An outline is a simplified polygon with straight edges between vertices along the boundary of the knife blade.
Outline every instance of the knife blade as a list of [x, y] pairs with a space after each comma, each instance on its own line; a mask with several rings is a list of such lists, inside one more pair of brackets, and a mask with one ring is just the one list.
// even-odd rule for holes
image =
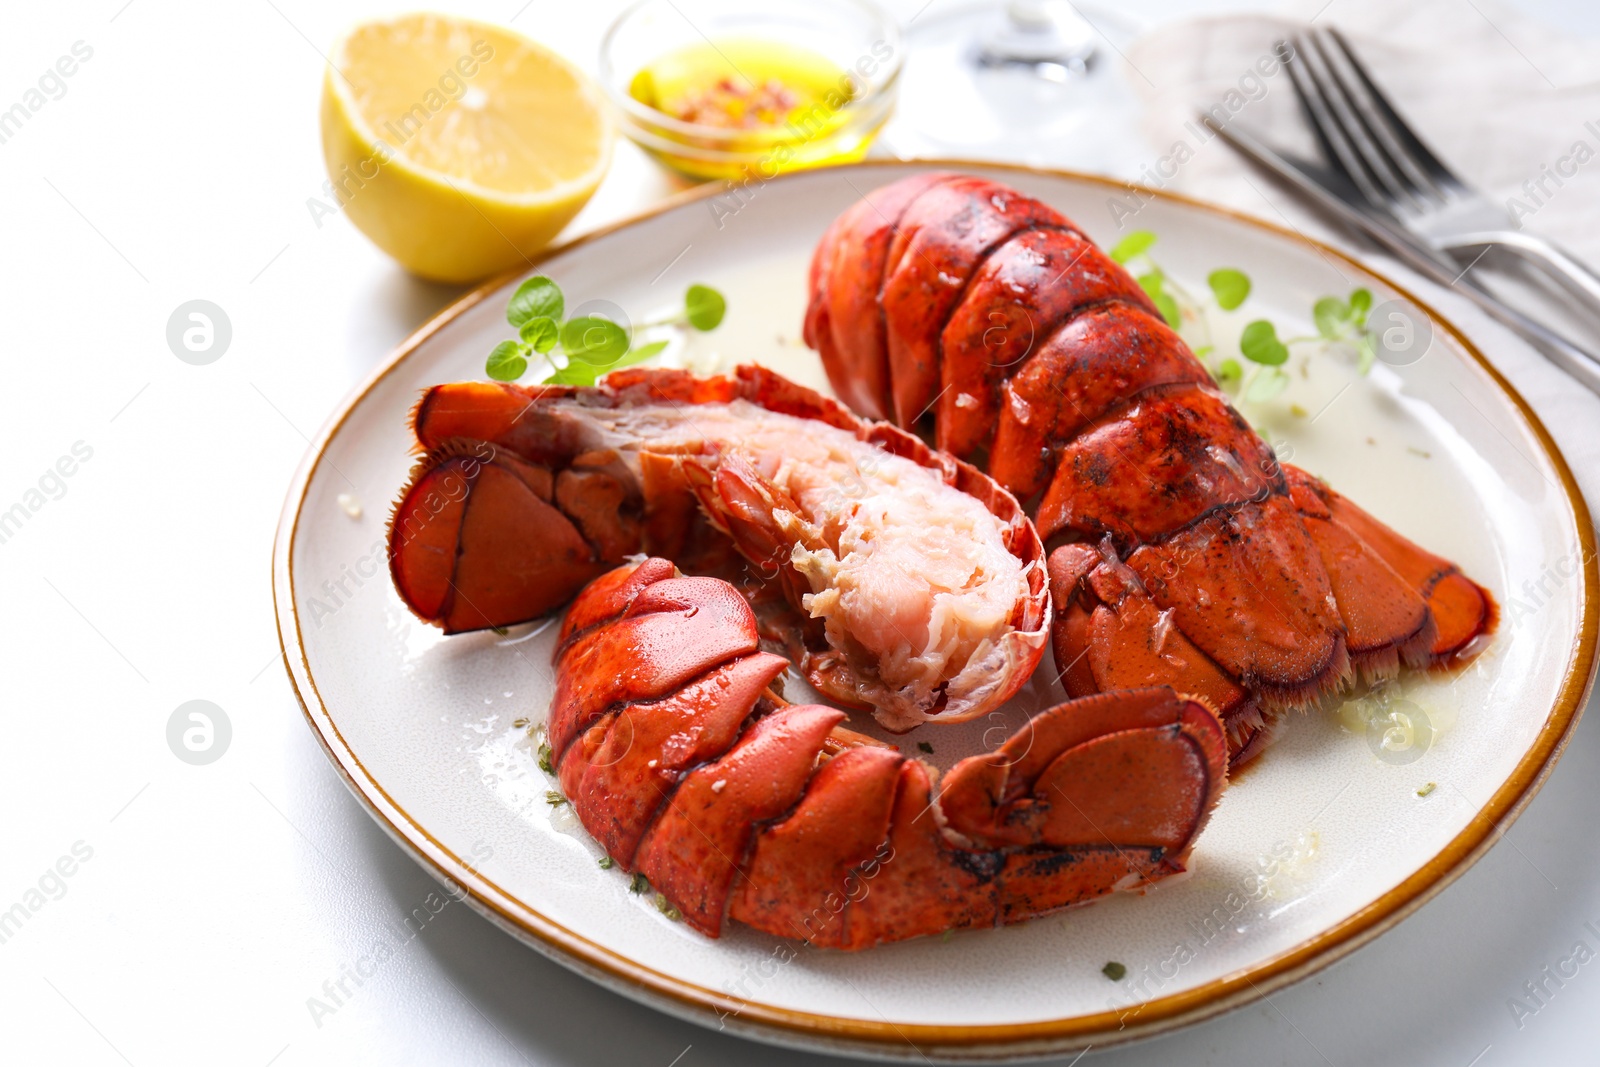
[[1342, 177], [1317, 164], [1295, 158], [1272, 147], [1236, 125], [1219, 123], [1210, 115], [1202, 111], [1200, 121], [1239, 151], [1341, 222], [1363, 234], [1417, 272], [1468, 298], [1493, 318], [1512, 329], [1586, 387], [1600, 395], [1600, 358], [1515, 308], [1503, 303], [1494, 293], [1466, 275], [1444, 251], [1425, 244], [1393, 219], [1386, 219], [1367, 205]]

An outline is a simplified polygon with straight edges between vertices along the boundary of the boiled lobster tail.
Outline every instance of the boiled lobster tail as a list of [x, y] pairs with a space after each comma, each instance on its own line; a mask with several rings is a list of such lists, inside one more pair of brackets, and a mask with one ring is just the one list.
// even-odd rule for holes
[[422, 458], [396, 510], [389, 541], [395, 587], [419, 616], [452, 632], [521, 623], [558, 608], [592, 580], [636, 553], [658, 554], [694, 572], [738, 579], [745, 593], [763, 605], [763, 627], [796, 653], [809, 681], [825, 695], [854, 708], [871, 708], [885, 726], [902, 731], [926, 720], [957, 721], [990, 712], [1025, 683], [1044, 650], [1051, 611], [1043, 543], [1015, 498], [977, 469], [935, 451], [917, 437], [890, 425], [862, 420], [837, 402], [756, 366], [729, 377], [699, 378], [678, 370], [630, 369], [610, 375], [600, 387], [582, 388], [463, 382], [430, 388], [414, 411], [413, 424]]
[[1028, 506], [1051, 553], [1057, 667], [1072, 695], [1158, 683], [1206, 697], [1228, 720], [1236, 760], [1260, 751], [1279, 712], [1312, 704], [1356, 680], [1455, 662], [1478, 648], [1496, 624], [1493, 598], [1450, 563], [1414, 545], [1302, 471], [1280, 465], [1129, 274], [1053, 210], [995, 181], [932, 172], [876, 190], [830, 226], [814, 256], [805, 332], [841, 398], [930, 435], [939, 448], [980, 465]]
[[1226, 783], [1227, 748], [1222, 725], [1204, 704], [1163, 689], [1146, 689], [1071, 702], [1042, 713], [996, 751], [968, 758], [940, 778], [929, 766], [841, 726], [844, 713], [821, 705], [787, 705], [771, 688], [788, 662], [760, 650], [755, 616], [737, 589], [715, 578], [681, 576], [669, 562], [654, 558], [615, 569], [582, 592], [567, 615], [556, 655], [558, 683], [547, 727], [555, 768], [579, 820], [619, 867], [644, 876], [694, 929], [716, 938], [729, 920], [824, 947], [853, 949], [946, 930], [1018, 922], [1178, 872]]

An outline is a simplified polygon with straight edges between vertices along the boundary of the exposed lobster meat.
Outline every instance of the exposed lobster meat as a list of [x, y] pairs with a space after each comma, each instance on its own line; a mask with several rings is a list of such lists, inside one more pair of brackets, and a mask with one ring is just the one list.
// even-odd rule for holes
[[682, 371], [636, 369], [619, 372], [592, 388], [463, 382], [428, 389], [412, 418], [423, 456], [396, 510], [390, 533], [390, 564], [397, 590], [418, 615], [451, 633], [527, 621], [560, 606], [590, 581], [636, 552], [661, 555], [696, 571], [726, 571], [736, 549], [757, 572], [754, 595], [775, 581], [789, 607], [766, 620], [797, 649], [806, 678], [821, 692], [852, 707], [870, 707], [885, 727], [901, 731], [924, 721], [958, 721], [992, 711], [1026, 681], [1044, 651], [1050, 596], [1042, 544], [1014, 498], [973, 467], [951, 460], [901, 429], [864, 421], [833, 401], [759, 367], [740, 367], [736, 377], [695, 378]]
[[563, 789], [585, 827], [623, 870], [641, 872], [695, 929], [716, 938], [729, 920], [824, 947], [854, 949], [951, 929], [1016, 922], [1179, 872], [1225, 784], [1228, 751], [1222, 724], [1204, 704], [1156, 687], [1074, 700], [1041, 713], [996, 751], [966, 758], [943, 776], [892, 748], [841, 727], [843, 712], [820, 705], [787, 705], [768, 688], [788, 661], [760, 650], [755, 614], [737, 588], [712, 577], [680, 577], [670, 561], [652, 558], [608, 572], [578, 596], [561, 629], [548, 737]]
[[978, 464], [1029, 506], [1048, 545], [1055, 606], [1053, 649], [1069, 695], [1159, 683], [1203, 697], [1225, 716], [1236, 764], [1260, 751], [1282, 711], [1314, 703], [1355, 680], [1453, 663], [1478, 649], [1497, 621], [1493, 597], [1451, 563], [1414, 545], [1303, 471], [1279, 464], [1131, 276], [1053, 209], [1002, 185], [977, 177], [929, 172], [877, 190], [832, 223], [814, 253], [804, 338], [820, 353], [835, 391], [860, 412], [928, 433], [939, 448]]

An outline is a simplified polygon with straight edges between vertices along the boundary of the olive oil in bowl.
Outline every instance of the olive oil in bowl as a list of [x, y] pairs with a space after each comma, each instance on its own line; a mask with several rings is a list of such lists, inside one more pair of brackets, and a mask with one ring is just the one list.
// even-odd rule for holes
[[804, 46], [767, 39], [733, 37], [687, 45], [666, 52], [636, 71], [626, 87], [631, 103], [626, 133], [663, 163], [693, 178], [762, 179], [784, 171], [861, 159], [890, 113], [887, 99], [872, 91], [870, 77], [894, 54], [885, 41], [878, 44], [879, 57], [870, 51], [850, 70]]

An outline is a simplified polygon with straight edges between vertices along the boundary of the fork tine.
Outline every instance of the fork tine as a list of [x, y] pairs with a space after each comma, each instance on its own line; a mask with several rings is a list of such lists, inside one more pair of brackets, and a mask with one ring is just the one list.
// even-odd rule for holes
[[[1426, 160], [1419, 159], [1412, 146], [1421, 144], [1412, 133], [1408, 143], [1401, 131], [1410, 132], [1388, 101], [1377, 89], [1344, 40], [1330, 29], [1319, 31], [1319, 42], [1333, 76], [1339, 83], [1361, 120], [1396, 168], [1402, 172], [1413, 192], [1443, 201], [1448, 199], [1445, 188], [1429, 170]], [[1442, 170], [1442, 165], [1428, 153], [1434, 166]], [[1454, 178], [1445, 170], [1446, 179]]]
[[1366, 66], [1361, 63], [1343, 35], [1337, 28], [1329, 27], [1324, 32], [1334, 42], [1344, 61], [1359, 82], [1360, 92], [1369, 106], [1369, 111], [1393, 138], [1392, 152], [1399, 161], [1412, 163], [1426, 176], [1424, 186], [1442, 192], [1444, 187], [1460, 187], [1464, 184], [1431, 150], [1418, 136], [1372, 79]]
[[1376, 184], [1361, 156], [1350, 142], [1342, 126], [1333, 114], [1331, 104], [1322, 88], [1311, 76], [1304, 60], [1305, 50], [1303, 37], [1298, 36], [1279, 43], [1279, 49], [1288, 51], [1290, 57], [1284, 61], [1302, 108], [1323, 149], [1328, 162], [1354, 184], [1369, 203], [1375, 206], [1386, 205], [1390, 197]]
[[1384, 200], [1391, 208], [1420, 207], [1414, 192], [1361, 120], [1323, 52], [1321, 40], [1313, 34], [1300, 35], [1301, 44], [1299, 57], [1309, 78], [1317, 84], [1327, 102], [1328, 108], [1343, 133], [1384, 193]]

